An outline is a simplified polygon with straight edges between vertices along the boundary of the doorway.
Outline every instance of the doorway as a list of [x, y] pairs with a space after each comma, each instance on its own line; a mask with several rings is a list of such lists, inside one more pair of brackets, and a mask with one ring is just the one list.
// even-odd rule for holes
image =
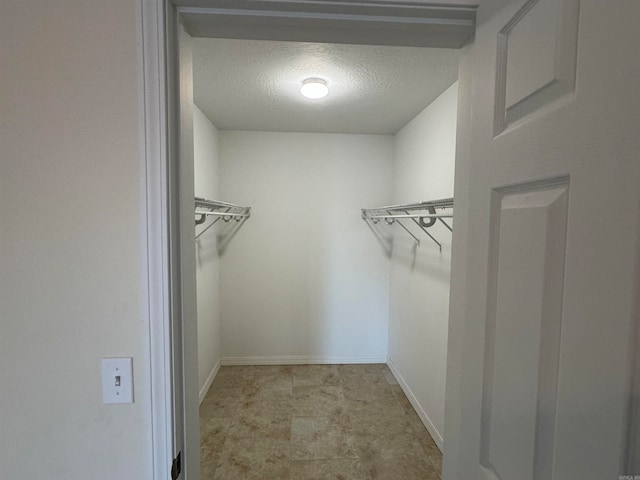
[[[441, 218], [396, 218], [403, 210], [381, 222], [373, 212], [370, 220], [361, 219], [361, 208], [453, 197], [458, 50], [227, 39], [191, 38], [193, 48], [195, 196], [223, 200], [219, 212], [225, 214], [227, 202], [251, 206], [251, 216], [239, 229], [229, 216], [228, 223], [213, 218], [196, 227], [199, 383], [203, 478], [235, 478], [243, 468], [267, 478], [267, 460], [278, 463], [281, 475], [290, 471], [294, 478], [305, 478], [313, 472], [351, 470], [358, 479], [376, 475], [424, 478], [440, 474], [443, 425], [451, 237], [448, 224]], [[323, 99], [308, 99], [299, 93], [307, 78], [324, 78], [330, 93]], [[405, 461], [398, 463], [390, 452], [402, 445]]]
[[[371, 22], [372, 16], [361, 17], [352, 11], [341, 18], [343, 31], [339, 34], [326, 30], [328, 17], [321, 12], [313, 13], [323, 26], [319, 29], [298, 28], [287, 34], [298, 40], [324, 40], [334, 38], [345, 42], [346, 36], [355, 43], [381, 43], [379, 38], [385, 38], [383, 43], [420, 46], [436, 45], [443, 47], [461, 46], [468, 41], [473, 29], [473, 9], [437, 9], [437, 18], [444, 21], [440, 24], [424, 14], [427, 11], [434, 13], [433, 7], [415, 5], [409, 14], [404, 10], [402, 15], [395, 11], [398, 21], [394, 23], [389, 16], [384, 17], [385, 26], [378, 32], [382, 37], [370, 31], [353, 28], [354, 23]], [[179, 238], [173, 238], [173, 245], [180, 245], [180, 251], [175, 253], [182, 261], [174, 263], [174, 276], [174, 288], [179, 289], [175, 297], [181, 301], [172, 304], [181, 314], [172, 316], [175, 322], [173, 326], [175, 338], [181, 335], [185, 338], [193, 336], [193, 327], [180, 320], [193, 314], [195, 285], [188, 273], [193, 266], [193, 244], [189, 237], [193, 238], [193, 224], [186, 220], [193, 212], [193, 195], [181, 198], [178, 192], [183, 193], [189, 189], [179, 182], [189, 178], [188, 166], [176, 163], [168, 170], [169, 196], [173, 203], [173, 221], [182, 233]], [[173, 455], [178, 455], [182, 450], [182, 442], [193, 445], [196, 437], [193, 426], [198, 424], [189, 405], [197, 404], [197, 391], [188, 385], [197, 384], [197, 379], [189, 365], [197, 362], [194, 351], [186, 350], [181, 353], [177, 347], [181, 342], [174, 342], [171, 352], [174, 374], [173, 420], [178, 434], [181, 429], [181, 412], [185, 412], [186, 437], [183, 441], [179, 434], [173, 441]], [[178, 18], [187, 23], [191, 22], [190, 29], [202, 32], [206, 24], [199, 21], [201, 16], [206, 17], [206, 12], [199, 12], [180, 6], [177, 11], [170, 8], [166, 11], [170, 25], [176, 24], [175, 30], [169, 30], [168, 46], [177, 48], [166, 58], [170, 64], [178, 59], [177, 45], [180, 44], [180, 56], [191, 55], [185, 46], [189, 40], [182, 41], [184, 32], [177, 22]], [[173, 115], [169, 115], [170, 128], [176, 129], [179, 124], [183, 137], [190, 138], [193, 118], [183, 110], [184, 102], [178, 103], [175, 97], [169, 105], [174, 105]], [[182, 455], [178, 471], [196, 473], [194, 448], [186, 448]], [[191, 80], [189, 71], [181, 68], [181, 79], [174, 89], [168, 88], [169, 94], [189, 94]], [[178, 157], [179, 152], [184, 158], [192, 155], [188, 141], [183, 139], [179, 142], [169, 143], [169, 153]], [[424, 24], [418, 21], [419, 29], [407, 29], [405, 20], [415, 13], [414, 8], [423, 11]], [[389, 13], [389, 9], [380, 4], [369, 9], [369, 13]], [[181, 409], [179, 396], [182, 382], [186, 385], [184, 397], [186, 408]], [[455, 25], [456, 34], [448, 30], [448, 36], [443, 34], [442, 24]], [[368, 204], [358, 204], [358, 208], [376, 206]], [[434, 33], [433, 25], [440, 29], [439, 33]], [[177, 80], [169, 77], [169, 84]], [[170, 232], [175, 232], [177, 228], [170, 228]], [[376, 242], [375, 238], [368, 238], [371, 242]], [[323, 38], [317, 38], [320, 31]], [[175, 369], [181, 363], [183, 368]], [[387, 7], [394, 9], [396, 5]], [[451, 18], [461, 19], [456, 21]]]

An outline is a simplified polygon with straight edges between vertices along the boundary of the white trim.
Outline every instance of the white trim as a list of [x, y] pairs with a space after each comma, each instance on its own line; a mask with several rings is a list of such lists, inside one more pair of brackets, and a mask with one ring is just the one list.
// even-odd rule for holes
[[[390, 15], [377, 15], [350, 13], [325, 13], [316, 11], [308, 12], [299, 10], [293, 11], [269, 10], [253, 10], [238, 8], [182, 7], [180, 13], [186, 15], [216, 15], [224, 18], [231, 17], [247, 18], [258, 17], [264, 19], [279, 18], [301, 20], [310, 19], [318, 21], [326, 20], [338, 22], [364, 22], [372, 24], [379, 23], [437, 25], [464, 27], [474, 29], [474, 8], [466, 7], [451, 9], [451, 11], [459, 12], [466, 15], [459, 18], [442, 18]], [[442, 6], [438, 10], [443, 11]]]
[[387, 357], [384, 355], [365, 355], [361, 356], [263, 356], [241, 357], [222, 357], [222, 366], [243, 365], [288, 365], [311, 364], [367, 364], [386, 363]]
[[269, 1], [187, 0], [174, 0], [188, 32], [195, 37], [238, 38], [264, 40], [366, 44], [373, 45], [397, 45], [421, 47], [440, 47], [459, 48], [472, 41], [475, 29], [476, 5], [440, 5], [419, 1], [405, 6], [393, 0], [381, 0], [374, 3], [369, 0], [331, 1], [324, 0], [277, 2]]
[[203, 386], [200, 390], [199, 395], [199, 403], [201, 404], [205, 397], [219, 370], [221, 366], [221, 359], [218, 360], [212, 369]]
[[139, 101], [141, 190], [145, 193], [141, 196], [143, 248], [143, 288], [147, 295], [144, 311], [149, 333], [149, 345], [150, 405], [152, 476], [153, 480], [166, 480], [173, 457], [173, 429], [171, 363], [171, 347], [169, 297], [167, 216], [166, 205], [167, 194], [165, 132], [163, 120], [165, 116], [165, 68], [163, 42], [164, 37], [162, 1], [150, 0], [140, 0], [136, 3], [138, 47], [138, 81]]
[[390, 357], [388, 357], [387, 364], [394, 376], [424, 425], [442, 453], [444, 449], [444, 441], [441, 433], [437, 430], [427, 414], [422, 407], [417, 398], [414, 394], [406, 381], [399, 371]]
[[[143, 286], [148, 296], [148, 302], [145, 306], [149, 335], [150, 440], [152, 445], [153, 480], [166, 480], [175, 450], [182, 448], [185, 459], [194, 458], [188, 450], [198, 451], [195, 446], [185, 444], [194, 435], [182, 435], [189, 428], [184, 423], [181, 352], [182, 344], [174, 346], [174, 342], [181, 342], [181, 320], [178, 308], [182, 303], [180, 278], [174, 278], [176, 267], [180, 265], [179, 250], [170, 244], [170, 219], [179, 224], [179, 212], [173, 213], [169, 207], [175, 207], [176, 201], [169, 190], [169, 175], [173, 175], [175, 164], [170, 167], [169, 146], [173, 149], [175, 139], [169, 131], [178, 120], [172, 110], [175, 94], [170, 84], [176, 77], [178, 66], [175, 62], [174, 14], [177, 5], [211, 7], [214, 0], [137, 0], [140, 104], [140, 164], [142, 196], [141, 203], [143, 222]], [[273, 364], [386, 363], [386, 355], [374, 356], [292, 356], [270, 357], [230, 357], [222, 359], [221, 365]], [[374, 35], [374, 44], [393, 45], [403, 36], [402, 42], [425, 41], [427, 30], [413, 31], [413, 41], [406, 24], [401, 22], [389, 22], [384, 28], [368, 30], [361, 25], [343, 29], [342, 42], [354, 43], [354, 33]], [[324, 13], [330, 13], [344, 5], [350, 9], [356, 7], [364, 12], [371, 7], [390, 9], [386, 15], [403, 17], [400, 12], [392, 13], [397, 5], [393, 0], [354, 0], [347, 3], [340, 1], [313, 0], [309, 2], [293, 1], [289, 3], [302, 11], [314, 10], [320, 3], [326, 4]], [[309, 42], [309, 27], [287, 19], [283, 26], [253, 24], [250, 28], [242, 30], [249, 39], [251, 34], [290, 35], [298, 34]], [[337, 35], [337, 31], [329, 19], [322, 19], [316, 31], [328, 36]], [[265, 0], [261, 9], [267, 12], [279, 9], [271, 0]], [[437, 29], [429, 41], [448, 36], [447, 32]], [[199, 478], [198, 472], [185, 472], [183, 477]], [[225, 22], [218, 22], [216, 28], [221, 28], [229, 18], [225, 17]], [[463, 42], [467, 42], [471, 37], [464, 36]], [[220, 4], [228, 5], [227, 1], [219, 0]], [[469, 13], [457, 9], [463, 16]], [[360, 38], [361, 43], [366, 43], [367, 38]], [[300, 8], [300, 4], [306, 4], [308, 8]], [[233, 38], [239, 38], [236, 30]]]

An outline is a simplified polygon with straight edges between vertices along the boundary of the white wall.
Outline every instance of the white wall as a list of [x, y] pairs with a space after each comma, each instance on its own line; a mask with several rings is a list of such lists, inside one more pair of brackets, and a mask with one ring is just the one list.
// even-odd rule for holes
[[223, 356], [235, 362], [312, 361], [385, 361], [387, 350], [389, 266], [385, 251], [360, 216], [360, 208], [388, 203], [390, 199], [393, 158], [393, 137], [383, 136], [222, 131], [220, 135], [221, 172], [221, 192], [223, 200], [252, 206], [252, 216], [226, 246], [221, 258], [221, 280]]
[[[139, 158], [138, 107], [135, 3], [127, 0], [78, 2], [74, 0], [1, 1], [0, 26], [0, 366], [0, 479], [150, 479], [151, 473], [148, 325], [144, 305], [147, 300], [143, 285], [142, 184]], [[135, 404], [102, 405], [100, 358], [106, 356], [134, 356]]]
[[[218, 226], [210, 228], [196, 240], [197, 315], [198, 333], [198, 370], [201, 399], [216, 373], [221, 355], [220, 346], [220, 299], [218, 243], [216, 234]], [[196, 196], [219, 200], [219, 161], [218, 130], [201, 111], [196, 105], [194, 111], [194, 187]], [[197, 227], [196, 232], [201, 232], [210, 224], [211, 218], [205, 224]]]
[[[446, 365], [450, 278], [451, 233], [442, 225], [437, 224], [428, 230], [443, 246], [441, 254], [436, 244], [418, 230], [411, 228], [421, 240], [421, 246], [416, 248], [414, 240], [400, 228], [395, 227], [391, 271], [389, 341], [389, 354], [391, 365], [435, 439], [441, 443], [444, 421]], [[394, 203], [410, 203], [453, 196], [457, 109], [457, 82], [447, 90], [398, 133], [395, 138]]]

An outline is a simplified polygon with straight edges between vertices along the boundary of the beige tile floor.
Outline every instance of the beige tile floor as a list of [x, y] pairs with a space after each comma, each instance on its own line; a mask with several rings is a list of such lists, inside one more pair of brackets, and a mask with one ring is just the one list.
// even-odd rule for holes
[[442, 458], [440, 452], [385, 364], [365, 365], [238, 366], [221, 368], [200, 407], [201, 435], [201, 467], [204, 480], [440, 480]]

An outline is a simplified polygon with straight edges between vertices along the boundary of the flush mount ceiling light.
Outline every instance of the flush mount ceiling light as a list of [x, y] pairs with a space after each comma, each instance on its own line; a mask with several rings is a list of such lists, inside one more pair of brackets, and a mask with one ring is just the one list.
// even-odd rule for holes
[[322, 79], [316, 78], [310, 78], [303, 81], [300, 89], [300, 93], [307, 98], [312, 99], [320, 99], [324, 97], [328, 94], [328, 89], [326, 81]]

